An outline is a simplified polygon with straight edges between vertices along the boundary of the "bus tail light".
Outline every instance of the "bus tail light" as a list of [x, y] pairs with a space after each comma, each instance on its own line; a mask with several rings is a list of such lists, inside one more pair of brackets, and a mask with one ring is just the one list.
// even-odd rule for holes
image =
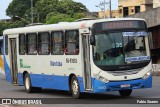
[[144, 80], [148, 78], [151, 74], [150, 72], [147, 72], [143, 77]]
[[102, 82], [107, 83], [109, 82], [109, 80], [103, 77], [96, 74], [93, 76], [98, 80]]

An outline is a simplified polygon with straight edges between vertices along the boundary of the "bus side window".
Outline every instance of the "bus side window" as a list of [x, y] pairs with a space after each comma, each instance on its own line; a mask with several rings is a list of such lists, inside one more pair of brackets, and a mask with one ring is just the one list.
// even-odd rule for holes
[[0, 55], [3, 55], [3, 40], [0, 40]]
[[41, 55], [49, 55], [50, 53], [50, 34], [47, 32], [42, 32], [44, 33], [39, 33], [38, 36], [38, 53]]
[[8, 36], [6, 34], [5, 39], [5, 54], [8, 55]]
[[52, 32], [51, 46], [52, 54], [55, 55], [63, 55], [64, 51], [63, 52], [64, 48], [64, 35], [63, 31], [55, 31], [57, 32]]
[[26, 51], [27, 49], [27, 54], [30, 55], [36, 55], [37, 53], [37, 34], [35, 33], [29, 33], [31, 34], [27, 34], [27, 38], [25, 39], [27, 39], [27, 43], [26, 44], [27, 48]]
[[79, 53], [79, 34], [78, 30], [72, 30], [70, 31], [66, 31], [65, 35], [66, 33], [65, 37], [66, 36], [65, 54], [70, 55], [78, 55]]
[[25, 34], [20, 34], [19, 37], [19, 54], [21, 55], [25, 55], [26, 49], [25, 36]]

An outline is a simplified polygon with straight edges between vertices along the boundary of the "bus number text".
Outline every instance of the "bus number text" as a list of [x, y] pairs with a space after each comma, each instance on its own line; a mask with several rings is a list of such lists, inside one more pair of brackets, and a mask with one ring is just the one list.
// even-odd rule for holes
[[75, 58], [66, 58], [66, 63], [77, 63], [77, 59]]

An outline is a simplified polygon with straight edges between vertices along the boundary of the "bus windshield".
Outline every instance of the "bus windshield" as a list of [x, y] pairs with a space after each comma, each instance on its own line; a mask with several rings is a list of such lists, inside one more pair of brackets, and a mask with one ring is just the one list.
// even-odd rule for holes
[[149, 52], [147, 55], [146, 46], [146, 40], [148, 33], [144, 31], [138, 31], [136, 30], [128, 31], [124, 30], [126, 31], [108, 32], [101, 32], [94, 34], [95, 40], [95, 44], [93, 47], [93, 55], [94, 63], [99, 67], [102, 69], [107, 70], [119, 70], [134, 69], [146, 66], [149, 63], [150, 59]]

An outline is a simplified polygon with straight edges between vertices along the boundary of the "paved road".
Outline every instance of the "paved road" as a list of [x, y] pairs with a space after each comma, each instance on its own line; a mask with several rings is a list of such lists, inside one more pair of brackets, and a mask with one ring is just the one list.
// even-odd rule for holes
[[[98, 106], [111, 107], [115, 106], [120, 107], [124, 107], [130, 104], [115, 104], [117, 103], [126, 102], [130, 102], [137, 101], [137, 97], [140, 100], [144, 98], [159, 98], [160, 100], [160, 77], [155, 76], [154, 78], [153, 76], [153, 87], [150, 89], [146, 89], [134, 90], [130, 98], [122, 98], [119, 94], [118, 92], [110, 92], [106, 94], [84, 94], [84, 99], [72, 99], [72, 98], [69, 93], [65, 91], [61, 91], [45, 89], [40, 93], [34, 93], [30, 94], [26, 93], [23, 86], [12, 86], [12, 84], [8, 83], [2, 75], [0, 75], [0, 98], [40, 98], [46, 98], [43, 100], [50, 100], [54, 102], [54, 103], [57, 102], [58, 103], [63, 100], [64, 103], [68, 103], [68, 102], [72, 103], [72, 102], [76, 104], [66, 104], [64, 105], [59, 104], [45, 105], [22, 105], [25, 107], [47, 107], [53, 106], [60, 107], [68, 107], [72, 106], [81, 107], [81, 106], [86, 107], [96, 107]], [[136, 105], [137, 106], [144, 107], [151, 107], [151, 106], [151, 104], [139, 104], [140, 105]], [[14, 105], [9, 105], [9, 107], [15, 107], [13, 106], [20, 107], [22, 106]], [[154, 104], [152, 107], [156, 107], [160, 106], [160, 104], [158, 105]], [[132, 107], [136, 104], [133, 104], [129, 106]], [[0, 105], [0, 107], [4, 107], [4, 105]], [[53, 98], [51, 99], [45, 99], [47, 98]], [[110, 103], [111, 104], [106, 104], [106, 103]], [[96, 105], [99, 104], [101, 105]], [[79, 103], [77, 104], [75, 103]]]

